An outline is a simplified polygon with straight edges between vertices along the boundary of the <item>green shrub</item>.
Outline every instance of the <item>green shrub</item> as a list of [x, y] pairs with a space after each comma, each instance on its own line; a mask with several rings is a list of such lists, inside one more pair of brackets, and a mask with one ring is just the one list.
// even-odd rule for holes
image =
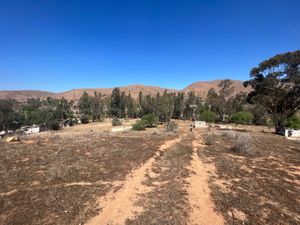
[[236, 113], [231, 117], [231, 121], [236, 124], [252, 124], [254, 119], [254, 117], [252, 113], [245, 111], [241, 111]]
[[137, 121], [136, 121], [134, 125], [133, 123], [132, 130], [138, 131], [145, 130], [145, 125], [143, 121], [141, 120]]
[[201, 120], [206, 122], [211, 123], [215, 122], [216, 118], [216, 114], [213, 112], [209, 110], [205, 110], [201, 113], [200, 118]]
[[86, 124], [89, 123], [89, 119], [87, 115], [82, 115], [80, 118], [82, 124]]
[[121, 120], [117, 118], [113, 118], [112, 121], [112, 126], [118, 126], [122, 125], [122, 124]]
[[287, 123], [287, 127], [293, 128], [296, 129], [300, 129], [300, 120], [299, 115], [298, 117], [295, 113], [294, 115], [288, 118]]
[[58, 120], [51, 120], [53, 121], [48, 121], [48, 128], [51, 130], [59, 130], [60, 128], [60, 126]]
[[147, 114], [143, 116], [141, 121], [143, 121], [144, 126], [148, 128], [156, 127], [157, 121], [157, 119], [154, 114]]
[[271, 118], [269, 118], [266, 120], [266, 124], [265, 124], [268, 128], [272, 128], [276, 125], [275, 124]]
[[171, 132], [176, 132], [178, 127], [178, 124], [176, 122], [172, 121], [170, 121], [170, 122], [166, 124], [166, 131]]

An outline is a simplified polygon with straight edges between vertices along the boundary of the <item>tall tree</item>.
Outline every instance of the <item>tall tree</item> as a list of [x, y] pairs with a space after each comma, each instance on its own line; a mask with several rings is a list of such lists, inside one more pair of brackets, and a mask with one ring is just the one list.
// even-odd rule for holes
[[189, 92], [185, 101], [184, 107], [183, 114], [184, 119], [191, 119], [195, 117], [197, 115], [195, 115], [197, 108], [197, 98], [194, 92]]
[[169, 122], [173, 115], [174, 109], [174, 96], [172, 93], [168, 93], [167, 90], [165, 90], [162, 96], [158, 95], [157, 94], [156, 103], [156, 107], [155, 105], [156, 110], [156, 114], [158, 117], [160, 122]]
[[277, 55], [260, 63], [257, 67], [253, 68], [250, 73], [251, 79], [245, 82], [244, 85], [253, 87], [253, 91], [249, 93], [248, 98], [249, 102], [259, 104], [265, 107], [265, 108], [272, 117], [275, 124], [275, 132], [278, 133], [284, 128], [284, 125], [288, 117], [292, 116], [296, 111], [300, 109], [300, 50]]
[[90, 115], [91, 113], [91, 100], [87, 92], [84, 92], [82, 96], [80, 98], [78, 104], [78, 106], [80, 113], [87, 115]]
[[133, 98], [132, 99], [130, 92], [129, 94], [126, 98], [126, 107], [127, 113], [126, 113], [129, 118], [136, 118], [137, 116], [137, 112], [136, 105]]
[[174, 98], [175, 98], [174, 101], [174, 107], [173, 118], [177, 119], [181, 119], [183, 118], [184, 102], [185, 96], [183, 92], [179, 92]]
[[121, 93], [119, 88], [114, 88], [111, 95], [110, 109], [111, 113], [110, 113], [112, 117], [119, 117], [120, 119], [121, 115], [121, 101], [122, 101], [121, 97]]
[[231, 106], [230, 104], [232, 101], [234, 89], [232, 81], [228, 79], [227, 79], [220, 81], [220, 82], [218, 86], [220, 90], [218, 94], [214, 89], [210, 89], [207, 96], [207, 104], [208, 102], [210, 108], [217, 113], [220, 119], [220, 120], [225, 121], [230, 116], [230, 112]]
[[94, 96], [92, 97], [91, 98], [91, 112], [93, 120], [93, 121], [98, 120], [98, 121], [102, 119], [104, 107], [103, 99], [102, 98], [102, 94], [100, 93], [94, 92]]
[[0, 100], [0, 131], [3, 130], [7, 131], [8, 130], [12, 130], [14, 131], [20, 127], [23, 121], [23, 117], [22, 116], [17, 109], [18, 102], [16, 100], [10, 99], [6, 99], [8, 100]]

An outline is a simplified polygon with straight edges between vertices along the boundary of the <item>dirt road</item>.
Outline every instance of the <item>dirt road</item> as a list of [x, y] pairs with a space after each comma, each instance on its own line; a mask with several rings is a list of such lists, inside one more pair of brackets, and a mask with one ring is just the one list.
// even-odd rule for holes
[[[215, 213], [213, 204], [210, 198], [210, 191], [208, 185], [208, 174], [209, 167], [205, 167], [196, 153], [197, 149], [203, 147], [201, 143], [201, 135], [187, 134], [182, 134], [177, 138], [169, 140], [162, 144], [153, 157], [148, 160], [141, 166], [130, 173], [124, 181], [113, 183], [114, 188], [108, 194], [98, 199], [98, 205], [101, 210], [99, 214], [89, 220], [86, 224], [89, 225], [108, 224], [112, 225], [123, 224], [204, 224], [224, 224], [223, 217]], [[166, 213], [171, 214], [167, 216], [162, 213], [164, 209], [159, 210], [160, 207], [166, 207]], [[178, 214], [175, 208], [179, 208]], [[171, 196], [169, 203], [168, 196]], [[183, 176], [179, 176], [181, 172]], [[119, 190], [115, 191], [116, 187]]]

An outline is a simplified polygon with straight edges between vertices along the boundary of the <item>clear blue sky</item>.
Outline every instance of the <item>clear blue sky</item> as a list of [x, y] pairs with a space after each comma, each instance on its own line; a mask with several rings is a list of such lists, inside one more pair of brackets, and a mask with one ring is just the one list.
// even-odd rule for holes
[[263, 60], [279, 53], [300, 49], [300, 0], [218, 0], [197, 1], [187, 0], [102, 0], [95, 1], [31, 0], [0, 0], [0, 89], [38, 89], [52, 91], [60, 91], [83, 87], [112, 87], [139, 83], [180, 89], [195, 81], [227, 78], [245, 80], [249, 78], [249, 70]]

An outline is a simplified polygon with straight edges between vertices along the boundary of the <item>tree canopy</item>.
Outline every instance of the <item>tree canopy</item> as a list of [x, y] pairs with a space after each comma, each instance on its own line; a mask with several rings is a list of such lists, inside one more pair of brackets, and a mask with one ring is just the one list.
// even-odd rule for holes
[[257, 67], [253, 68], [250, 73], [251, 79], [243, 84], [247, 87], [250, 85], [254, 90], [248, 94], [248, 101], [251, 103], [263, 106], [267, 112], [271, 115], [273, 120], [275, 123], [275, 131], [278, 132], [283, 128], [287, 118], [293, 115], [296, 111], [300, 109], [300, 51], [296, 51], [292, 52], [277, 55], [260, 63]]

